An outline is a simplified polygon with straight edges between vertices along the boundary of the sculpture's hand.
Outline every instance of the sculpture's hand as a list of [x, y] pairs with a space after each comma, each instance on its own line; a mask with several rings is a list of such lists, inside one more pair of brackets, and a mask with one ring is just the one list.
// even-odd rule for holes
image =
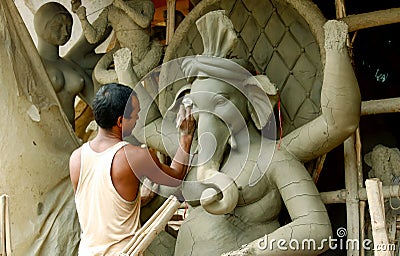
[[114, 0], [113, 2], [113, 6], [114, 6], [120, 9], [124, 8], [126, 5], [123, 0]]
[[76, 13], [80, 20], [82, 20], [86, 19], [86, 7], [85, 7], [81, 5], [76, 11]]
[[73, 13], [77, 13], [78, 8], [82, 5], [81, 0], [71, 0], [72, 11]]

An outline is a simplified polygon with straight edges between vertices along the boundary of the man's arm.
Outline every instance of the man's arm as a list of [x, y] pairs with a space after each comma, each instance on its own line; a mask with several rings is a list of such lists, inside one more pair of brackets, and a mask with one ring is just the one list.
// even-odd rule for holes
[[143, 149], [135, 147], [135, 149], [127, 151], [128, 160], [133, 170], [138, 178], [147, 177], [152, 181], [158, 184], [170, 186], [178, 186], [186, 175], [190, 156], [190, 149], [195, 128], [195, 122], [193, 116], [190, 112], [190, 109], [186, 109], [186, 118], [181, 122], [179, 127], [180, 133], [180, 145], [176, 153], [170, 166], [161, 163], [156, 155], [155, 151], [152, 149]]
[[129, 7], [127, 3], [122, 0], [114, 0], [113, 5], [118, 8], [125, 12], [128, 16], [131, 19], [139, 26], [145, 29], [149, 27], [153, 18], [155, 10], [154, 7], [153, 3], [150, 1], [143, 1], [142, 5], [143, 11], [143, 12], [138, 11], [133, 8]]
[[77, 187], [79, 179], [80, 174], [81, 158], [81, 148], [78, 148], [71, 154], [69, 164], [70, 176], [71, 182], [73, 186], [74, 192], [76, 192]]

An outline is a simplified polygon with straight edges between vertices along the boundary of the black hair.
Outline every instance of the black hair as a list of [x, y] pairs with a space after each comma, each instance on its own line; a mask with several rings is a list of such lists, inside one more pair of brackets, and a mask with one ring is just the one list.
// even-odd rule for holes
[[121, 84], [115, 83], [111, 83], [103, 86], [97, 92], [93, 101], [93, 111], [96, 123], [103, 129], [110, 129], [117, 124], [117, 120], [121, 115], [125, 118], [129, 118], [133, 110], [131, 106], [132, 98], [133, 96], [138, 97], [135, 91], [129, 87]]

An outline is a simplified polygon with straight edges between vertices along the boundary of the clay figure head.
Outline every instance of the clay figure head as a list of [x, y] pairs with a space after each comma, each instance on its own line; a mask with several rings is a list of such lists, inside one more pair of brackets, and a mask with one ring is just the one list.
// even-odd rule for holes
[[35, 30], [38, 36], [45, 41], [51, 44], [60, 46], [65, 44], [69, 40], [71, 36], [72, 24], [73, 23], [72, 16], [64, 6], [58, 3], [54, 2], [48, 2], [40, 7], [37, 11], [34, 16], [34, 24]]
[[102, 128], [108, 130], [115, 126], [117, 126], [122, 129], [123, 136], [127, 136], [131, 134], [132, 130], [135, 126], [140, 108], [139, 102], [136, 93], [131, 88], [120, 84], [113, 83], [102, 86], [96, 94], [93, 103], [93, 111], [96, 123]]

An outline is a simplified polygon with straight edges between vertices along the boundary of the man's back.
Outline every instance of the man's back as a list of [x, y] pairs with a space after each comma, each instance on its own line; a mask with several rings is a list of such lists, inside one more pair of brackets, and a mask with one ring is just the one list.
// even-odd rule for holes
[[123, 148], [128, 143], [121, 141], [106, 149], [101, 151], [92, 149], [89, 143], [84, 144], [80, 151], [81, 158], [79, 179], [77, 184], [75, 198], [80, 223], [82, 230], [82, 238], [79, 251], [80, 255], [117, 255], [134, 234], [139, 227], [140, 197], [137, 191], [139, 186], [129, 186], [136, 187], [136, 195], [133, 201], [127, 200], [121, 196], [116, 187], [125, 187], [121, 183], [124, 179], [124, 171], [126, 177], [126, 171], [133, 173], [128, 165], [128, 170], [123, 162], [124, 152]]

